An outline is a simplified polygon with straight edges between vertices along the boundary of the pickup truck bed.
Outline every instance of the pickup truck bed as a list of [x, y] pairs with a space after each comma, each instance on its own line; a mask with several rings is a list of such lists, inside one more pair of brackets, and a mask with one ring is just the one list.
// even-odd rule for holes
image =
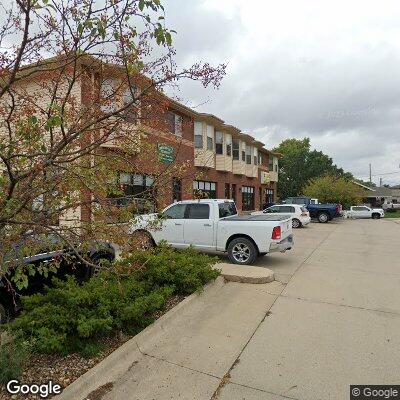
[[289, 215], [238, 215], [236, 216], [228, 217], [223, 220], [225, 221], [282, 221], [286, 220], [292, 216]]

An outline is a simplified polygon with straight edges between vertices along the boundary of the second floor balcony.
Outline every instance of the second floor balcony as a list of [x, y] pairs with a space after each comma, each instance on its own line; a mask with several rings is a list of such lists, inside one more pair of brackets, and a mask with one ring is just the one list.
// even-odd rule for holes
[[245, 175], [248, 177], [254, 177], [254, 178], [258, 177], [258, 166], [253, 164], [246, 164], [245, 171]]
[[215, 167], [217, 170], [231, 172], [233, 171], [233, 168], [232, 157], [225, 155], [216, 154], [216, 160]]
[[267, 172], [265, 171], [261, 171], [260, 180], [262, 181], [259, 183], [264, 184], [269, 184], [272, 182], [278, 182], [278, 172], [272, 171]]
[[194, 165], [198, 167], [216, 168], [215, 167], [215, 155], [214, 151], [210, 150], [204, 149], [195, 148], [194, 153]]

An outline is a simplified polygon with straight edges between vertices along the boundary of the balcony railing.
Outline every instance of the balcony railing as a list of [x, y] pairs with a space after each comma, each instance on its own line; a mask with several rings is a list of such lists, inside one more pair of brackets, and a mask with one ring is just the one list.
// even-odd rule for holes
[[244, 162], [240, 160], [233, 160], [233, 171], [232, 171], [234, 174], [245, 175], [246, 171], [246, 166], [245, 162]]
[[217, 170], [224, 171], [232, 172], [233, 167], [232, 166], [232, 157], [224, 155], [217, 154], [216, 157], [216, 165], [215, 167]]
[[195, 149], [194, 154], [194, 164], [195, 166], [200, 167], [215, 168], [215, 153], [211, 150], [199, 149]]
[[245, 173], [247, 177], [258, 177], [258, 167], [256, 165], [250, 164], [246, 164], [246, 166]]
[[267, 172], [263, 171], [261, 171], [261, 177], [260, 175], [261, 182], [259, 183], [264, 184], [268, 184], [272, 182], [277, 182], [278, 180], [278, 173], [274, 171]]

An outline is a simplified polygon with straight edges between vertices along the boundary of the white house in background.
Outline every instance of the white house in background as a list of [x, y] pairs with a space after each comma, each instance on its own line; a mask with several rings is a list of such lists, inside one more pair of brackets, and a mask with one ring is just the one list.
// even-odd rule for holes
[[352, 182], [363, 188], [367, 191], [367, 195], [363, 199], [364, 203], [369, 205], [372, 207], [381, 207], [387, 205], [396, 204], [400, 204], [400, 188], [375, 187], [371, 187], [360, 183], [361, 182], [354, 181]]

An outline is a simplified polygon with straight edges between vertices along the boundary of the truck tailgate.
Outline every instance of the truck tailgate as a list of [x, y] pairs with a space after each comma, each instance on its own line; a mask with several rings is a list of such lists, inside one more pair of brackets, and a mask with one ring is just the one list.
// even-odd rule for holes
[[291, 217], [288, 218], [282, 221], [279, 221], [279, 225], [281, 226], [281, 237], [284, 238], [292, 234], [292, 221]]

